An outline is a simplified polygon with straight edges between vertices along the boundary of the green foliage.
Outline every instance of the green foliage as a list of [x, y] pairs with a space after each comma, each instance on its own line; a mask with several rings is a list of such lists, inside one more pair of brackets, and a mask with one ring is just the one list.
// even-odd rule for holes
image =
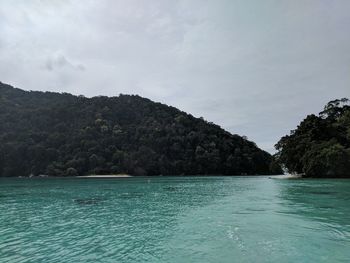
[[277, 158], [290, 172], [297, 173], [303, 173], [308, 177], [350, 177], [350, 108], [348, 99], [344, 98], [343, 99], [330, 101], [324, 108], [324, 110], [318, 116], [312, 115], [307, 116], [291, 134], [283, 137], [275, 146], [278, 151]]
[[45, 174], [55, 176], [71, 176], [89, 174], [104, 174], [125, 173], [137, 175], [225, 174], [229, 175], [244, 174], [261, 174], [282, 173], [277, 164], [271, 171], [273, 159], [269, 154], [257, 148], [255, 144], [237, 135], [233, 135], [225, 131], [218, 126], [180, 111], [175, 108], [133, 95], [121, 95], [117, 97], [101, 97], [87, 98], [80, 96], [47, 92], [28, 92], [0, 83], [0, 176], [23, 176]]

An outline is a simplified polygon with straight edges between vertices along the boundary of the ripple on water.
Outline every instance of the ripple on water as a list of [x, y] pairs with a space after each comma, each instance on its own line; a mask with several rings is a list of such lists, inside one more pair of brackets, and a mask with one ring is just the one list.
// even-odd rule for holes
[[98, 198], [95, 197], [91, 198], [77, 199], [73, 199], [74, 202], [80, 205], [94, 205], [99, 204], [104, 201], [106, 201], [106, 199], [104, 198]]
[[350, 208], [348, 200], [350, 195], [350, 181], [304, 181], [272, 180], [261, 178], [204, 177], [174, 178], [134, 178], [119, 180], [59, 180], [6, 180], [0, 182], [0, 262], [70, 263], [81, 262], [126, 262], [167, 262], [171, 263], [186, 262], [196, 263], [217, 262], [224, 263], [238, 262], [242, 263], [255, 262], [263, 263], [286, 262], [349, 262], [350, 254]]

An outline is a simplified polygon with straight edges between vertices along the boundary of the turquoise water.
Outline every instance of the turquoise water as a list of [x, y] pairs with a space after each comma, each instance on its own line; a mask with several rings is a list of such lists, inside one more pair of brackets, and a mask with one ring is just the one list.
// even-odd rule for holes
[[159, 177], [155, 178], [88, 179], [0, 179], [0, 262], [31, 262], [40, 263], [63, 262], [67, 263], [88, 262], [201, 262], [280, 262], [350, 262], [350, 180], [280, 180], [263, 177]]

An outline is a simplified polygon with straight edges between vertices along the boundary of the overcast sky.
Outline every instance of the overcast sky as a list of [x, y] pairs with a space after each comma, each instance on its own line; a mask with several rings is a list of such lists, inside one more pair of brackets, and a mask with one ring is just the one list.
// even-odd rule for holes
[[342, 97], [350, 97], [350, 0], [211, 0], [166, 1], [162, 0], [94, 0], [68, 1], [0, 0], [0, 81], [27, 90], [42, 90], [66, 92], [88, 96], [102, 95], [137, 94], [176, 107], [197, 117], [202, 116], [231, 132], [246, 136], [267, 151], [273, 152], [273, 145], [299, 123], [308, 113], [318, 113], [329, 100]]

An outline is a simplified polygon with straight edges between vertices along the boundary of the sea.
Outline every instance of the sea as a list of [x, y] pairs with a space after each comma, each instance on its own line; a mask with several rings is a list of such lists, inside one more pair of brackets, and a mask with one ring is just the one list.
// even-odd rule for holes
[[310, 179], [288, 180], [265, 176], [185, 176], [181, 177], [140, 177], [104, 179], [98, 178], [43, 178], [39, 179], [17, 178], [0, 178], [0, 263], [52, 263], [56, 262], [71, 263], [87, 262], [116, 263], [140, 262], [205, 263], [242, 263], [325, 262], [329, 263], [342, 262], [350, 262], [350, 180], [342, 179]]

